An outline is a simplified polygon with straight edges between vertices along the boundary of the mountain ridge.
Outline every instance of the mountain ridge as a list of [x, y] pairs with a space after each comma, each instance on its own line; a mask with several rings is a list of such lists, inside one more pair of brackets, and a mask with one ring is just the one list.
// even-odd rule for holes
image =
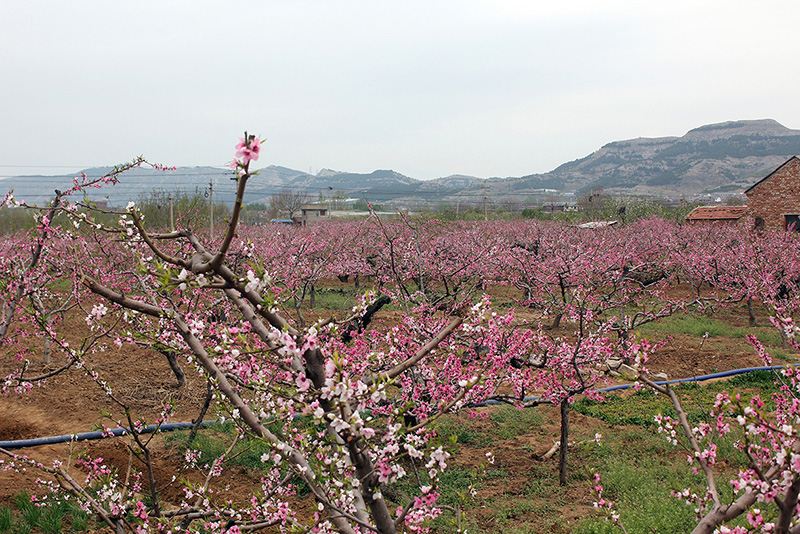
[[[660, 196], [697, 194], [707, 192], [742, 191], [792, 156], [800, 153], [800, 130], [789, 129], [773, 119], [730, 121], [704, 125], [692, 129], [682, 136], [644, 137], [608, 142], [591, 154], [562, 164], [548, 172], [515, 177], [485, 179], [459, 174], [422, 181], [387, 168], [365, 173], [356, 173], [325, 168], [313, 174], [277, 165], [262, 167], [248, 185], [246, 202], [267, 201], [271, 195], [285, 189], [306, 190], [312, 198], [326, 197], [333, 191], [366, 197], [370, 200], [398, 204], [441, 202], [481, 201], [484, 195], [495, 201], [534, 201], [553, 194], [603, 189], [612, 194]], [[154, 189], [208, 192], [209, 183], [214, 183], [215, 199], [232, 203], [234, 186], [231, 171], [213, 167], [182, 167], [173, 172], [139, 168], [125, 174], [117, 187], [88, 192], [91, 199], [109, 199], [115, 205], [123, 205], [129, 200], [136, 200]], [[68, 187], [74, 175], [42, 176], [8, 177], [0, 181], [0, 190], [14, 189], [17, 198], [39, 203], [47, 202], [54, 189]], [[85, 169], [87, 176], [100, 176], [112, 167]]]
[[730, 121], [700, 126], [679, 137], [636, 138], [608, 143], [590, 155], [561, 165], [547, 173], [529, 175], [515, 179], [517, 187], [533, 187], [537, 185], [558, 183], [562, 189], [573, 189], [579, 191], [601, 188], [613, 193], [643, 195], [694, 194], [710, 191], [745, 189], [753, 179], [776, 167], [793, 155], [800, 153], [800, 130], [789, 129], [772, 119]]

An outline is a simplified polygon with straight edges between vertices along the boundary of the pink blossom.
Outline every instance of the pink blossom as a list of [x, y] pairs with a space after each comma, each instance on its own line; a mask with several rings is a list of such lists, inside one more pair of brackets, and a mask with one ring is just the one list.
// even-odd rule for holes
[[254, 136], [250, 136], [249, 140], [245, 140], [245, 138], [240, 138], [239, 142], [236, 146], [236, 157], [241, 159], [242, 165], [248, 165], [250, 161], [258, 161], [262, 141]]

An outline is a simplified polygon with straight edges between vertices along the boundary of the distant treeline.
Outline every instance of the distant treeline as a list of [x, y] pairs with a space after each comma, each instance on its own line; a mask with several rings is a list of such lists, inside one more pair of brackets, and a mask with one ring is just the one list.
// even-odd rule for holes
[[[482, 206], [461, 206], [458, 211], [453, 207], [444, 208], [421, 215], [446, 220], [480, 220], [487, 216], [491, 219], [508, 219], [523, 218], [580, 222], [588, 220], [617, 220], [623, 223], [656, 216], [666, 220], [682, 222], [686, 216], [698, 204], [684, 203], [678, 206], [671, 206], [654, 199], [621, 199], [603, 195], [591, 195], [596, 199], [591, 203], [579, 202], [581, 210], [570, 212], [549, 212], [544, 207], [528, 208], [521, 211], [493, 203], [485, 213]], [[136, 203], [144, 217], [144, 226], [150, 230], [169, 230], [173, 223], [175, 228], [208, 228], [210, 224], [210, 197], [202, 192], [170, 192], [163, 190], [156, 190], [140, 197]], [[2, 208], [0, 212], [0, 235], [30, 230], [36, 227], [34, 216], [37, 210], [18, 208]], [[263, 214], [270, 208], [260, 202], [244, 206], [242, 222], [247, 225], [263, 224]], [[221, 229], [231, 215], [231, 208], [226, 204], [214, 202], [214, 225]], [[95, 216], [108, 223], [119, 216], [115, 213], [96, 213]], [[61, 214], [53, 224], [61, 226], [67, 222]], [[122, 206], [105, 210], [110, 212], [123, 211]], [[173, 221], [170, 220], [170, 198], [171, 196]], [[362, 209], [367, 210], [365, 201]]]

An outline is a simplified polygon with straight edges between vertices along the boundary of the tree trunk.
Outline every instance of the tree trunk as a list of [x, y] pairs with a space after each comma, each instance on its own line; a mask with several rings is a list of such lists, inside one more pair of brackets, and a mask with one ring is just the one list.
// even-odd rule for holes
[[568, 399], [561, 400], [560, 410], [561, 414], [561, 443], [559, 459], [559, 484], [564, 487], [567, 483], [567, 456], [569, 429], [569, 406]]
[[44, 339], [43, 346], [43, 363], [48, 366], [51, 362], [51, 349], [52, 343], [50, 337]]
[[[52, 321], [52, 314], [46, 312], [44, 305], [37, 291], [31, 295], [31, 299], [33, 306], [37, 313], [41, 314], [46, 325], [49, 329]], [[48, 366], [51, 362], [51, 349], [52, 343], [49, 335], [45, 334], [45, 338], [43, 344], [43, 363]]]
[[752, 301], [752, 297], [747, 299], [747, 306], [749, 321], [749, 326], [751, 327], [755, 326], [756, 322], [756, 317]]
[[166, 357], [169, 364], [176, 378], [177, 382], [177, 387], [183, 387], [186, 382], [186, 377], [184, 372], [179, 362], [177, 354], [171, 350], [167, 349], [167, 350], [161, 352], [166, 356]]
[[204, 419], [206, 413], [213, 399], [213, 392], [212, 383], [209, 379], [207, 382], [207, 392], [205, 400], [198, 417], [193, 421], [193, 425], [188, 440], [188, 445], [191, 446]]

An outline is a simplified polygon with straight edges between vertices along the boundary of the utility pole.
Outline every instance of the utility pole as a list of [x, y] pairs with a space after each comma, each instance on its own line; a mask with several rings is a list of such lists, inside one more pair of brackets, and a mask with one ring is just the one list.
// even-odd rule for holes
[[484, 181], [484, 212], [485, 220], [488, 220], [488, 216], [487, 195], [487, 181]]
[[174, 222], [173, 201], [173, 197], [171, 193], [170, 193], [169, 197], [170, 215], [170, 222], [171, 232], [175, 232]]
[[214, 215], [213, 186], [213, 179], [210, 179], [209, 183], [210, 201], [210, 237], [213, 241], [214, 233]]

